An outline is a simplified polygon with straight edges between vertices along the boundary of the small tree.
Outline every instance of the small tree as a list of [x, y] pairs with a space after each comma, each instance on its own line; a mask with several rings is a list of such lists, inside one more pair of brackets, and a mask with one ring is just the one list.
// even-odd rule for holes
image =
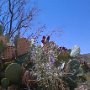
[[30, 0], [0, 0], [0, 22], [3, 26], [3, 31], [4, 35], [7, 34], [10, 40], [12, 38], [18, 33], [19, 36], [22, 30], [24, 34], [26, 32], [24, 31], [30, 30], [31, 26], [31, 23], [38, 10], [35, 6], [36, 5], [32, 5], [32, 2], [30, 5], [30, 1], [32, 0], [28, 1]]

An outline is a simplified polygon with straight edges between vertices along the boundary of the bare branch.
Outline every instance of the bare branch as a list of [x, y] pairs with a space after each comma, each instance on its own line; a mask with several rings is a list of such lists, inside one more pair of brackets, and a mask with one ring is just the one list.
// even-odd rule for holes
[[8, 0], [9, 4], [9, 11], [11, 15], [10, 20], [10, 24], [9, 33], [9, 37], [12, 29], [13, 17], [13, 10], [11, 6], [11, 2], [12, 1]]
[[[4, 30], [4, 34], [7, 34], [8, 33], [10, 38], [14, 37], [14, 36], [20, 32], [21, 33], [29, 31], [27, 30], [31, 30], [30, 26], [31, 28], [31, 23], [33, 19], [37, 12], [37, 7], [36, 9], [34, 5], [34, 8], [33, 6], [28, 9], [26, 9], [27, 3], [28, 5], [29, 0], [28, 1], [26, 0], [2, 0], [4, 1], [0, 0], [0, 22], [4, 23], [3, 24]], [[5, 7], [8, 7], [6, 9], [2, 9]]]

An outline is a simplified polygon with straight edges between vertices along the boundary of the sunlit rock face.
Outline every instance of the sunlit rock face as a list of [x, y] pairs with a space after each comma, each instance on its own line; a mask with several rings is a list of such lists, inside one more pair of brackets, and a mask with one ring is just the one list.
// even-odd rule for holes
[[75, 57], [79, 55], [80, 53], [80, 47], [76, 45], [71, 49], [71, 51], [70, 56], [73, 57]]

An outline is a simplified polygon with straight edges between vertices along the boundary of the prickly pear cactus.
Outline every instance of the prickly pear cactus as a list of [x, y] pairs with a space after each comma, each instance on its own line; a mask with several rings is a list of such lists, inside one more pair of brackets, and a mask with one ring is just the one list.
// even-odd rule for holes
[[5, 76], [11, 83], [15, 83], [16, 84], [20, 83], [21, 77], [21, 66], [19, 64], [15, 63], [11, 63], [10, 66], [9, 64], [5, 71]]
[[3, 78], [1, 81], [1, 83], [2, 87], [7, 88], [9, 85], [9, 80], [7, 78]]
[[80, 63], [76, 60], [72, 60], [69, 64], [69, 69], [71, 73], [77, 73], [79, 69], [80, 65]]

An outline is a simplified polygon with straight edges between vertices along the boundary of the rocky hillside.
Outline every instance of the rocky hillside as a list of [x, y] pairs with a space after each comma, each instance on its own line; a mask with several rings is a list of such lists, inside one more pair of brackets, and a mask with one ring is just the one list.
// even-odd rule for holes
[[90, 62], [90, 53], [86, 54], [82, 54], [78, 56], [78, 59], [84, 61], [88, 62], [89, 64]]

